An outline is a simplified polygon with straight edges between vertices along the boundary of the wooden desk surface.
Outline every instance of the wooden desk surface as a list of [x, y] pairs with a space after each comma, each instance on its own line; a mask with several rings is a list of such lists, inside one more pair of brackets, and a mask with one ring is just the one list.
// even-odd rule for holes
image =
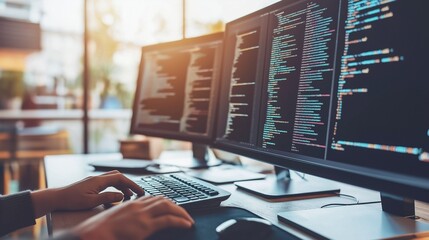
[[[246, 209], [261, 217], [266, 218], [274, 224], [302, 238], [310, 238], [309, 236], [278, 221], [277, 216], [278, 212], [302, 210], [319, 208], [323, 205], [330, 203], [353, 203], [353, 200], [345, 198], [329, 195], [324, 195], [317, 198], [293, 198], [269, 200], [248, 193], [238, 189], [232, 184], [218, 185], [231, 193], [231, 197], [222, 203], [222, 206], [233, 206]], [[48, 187], [61, 187], [69, 184], [91, 175], [97, 175], [101, 172], [94, 172], [88, 163], [99, 160], [110, 160], [121, 159], [121, 154], [93, 154], [89, 155], [73, 155], [49, 156], [45, 158], [45, 164], [47, 183]], [[55, 212], [48, 216], [48, 229], [50, 233], [54, 233], [62, 229], [75, 225], [85, 219], [103, 210], [102, 206], [89, 211], [65, 212]], [[379, 193], [374, 191], [369, 190], [345, 184], [330, 181], [340, 187], [341, 193], [352, 195], [358, 198], [360, 202], [366, 202], [379, 201]], [[308, 176], [309, 179], [317, 181], [329, 181], [316, 177]], [[370, 204], [376, 208], [380, 208], [380, 204]], [[130, 177], [136, 176], [127, 174]]]

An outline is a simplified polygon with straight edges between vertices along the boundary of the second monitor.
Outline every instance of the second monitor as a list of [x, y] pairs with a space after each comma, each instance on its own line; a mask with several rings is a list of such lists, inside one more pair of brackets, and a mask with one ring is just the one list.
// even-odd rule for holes
[[176, 159], [170, 164], [193, 168], [206, 167], [221, 164], [218, 160], [211, 158], [206, 145], [212, 142], [214, 135], [214, 125], [219, 78], [219, 70], [222, 54], [223, 32], [210, 35], [143, 47], [136, 92], [133, 109], [133, 114], [131, 126], [131, 133], [193, 142], [193, 158]]

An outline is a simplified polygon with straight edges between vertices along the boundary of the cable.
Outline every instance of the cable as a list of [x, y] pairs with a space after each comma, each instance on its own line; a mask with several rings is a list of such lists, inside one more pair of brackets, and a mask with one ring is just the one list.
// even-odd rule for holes
[[350, 198], [356, 202], [355, 204], [358, 204], [359, 203], [359, 199], [356, 197], [351, 195], [339, 193], [337, 195], [340, 197]]
[[421, 217], [414, 215], [410, 215], [412, 216], [406, 216], [403, 218], [407, 218], [413, 220], [417, 220], [421, 219]]
[[293, 172], [300, 177], [302, 179], [307, 181], [306, 176], [305, 178], [306, 174], [305, 173], [301, 173], [296, 171]]
[[322, 205], [321, 208], [323, 208], [335, 206], [346, 206], [359, 205], [372, 204], [377, 203], [381, 203], [381, 201], [365, 202], [360, 203], [358, 198], [351, 195], [346, 194], [342, 194], [340, 193], [336, 195], [339, 197], [343, 197], [351, 199], [355, 201], [355, 203], [333, 203]]
[[324, 208], [332, 206], [345, 206], [360, 205], [373, 204], [377, 203], [381, 203], [381, 201], [374, 201], [372, 202], [353, 203], [348, 203], [350, 204], [344, 203], [337, 203], [327, 204], [320, 207], [323, 208]]
[[[351, 195], [343, 194], [339, 193], [337, 196], [341, 197], [345, 197], [353, 199], [357, 202], [353, 203], [334, 203], [322, 205], [320, 208], [323, 208], [335, 206], [345, 206], [360, 205], [373, 204], [377, 203], [381, 203], [381, 201], [364, 202], [360, 203], [358, 198], [355, 197]], [[420, 217], [415, 215], [410, 215], [412, 216], [404, 216], [404, 218], [415, 220], [421, 219]]]
[[349, 198], [355, 201], [355, 203], [334, 203], [326, 204], [320, 207], [323, 208], [331, 206], [342, 206], [355, 205], [359, 204], [359, 199], [351, 195], [338, 193], [337, 195], [338, 197], [342, 197]]

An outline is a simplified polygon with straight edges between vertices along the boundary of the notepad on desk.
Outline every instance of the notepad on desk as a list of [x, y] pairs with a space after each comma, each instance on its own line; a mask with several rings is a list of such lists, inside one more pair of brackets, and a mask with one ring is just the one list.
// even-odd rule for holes
[[124, 172], [138, 172], [161, 173], [169, 173], [178, 172], [182, 171], [179, 168], [171, 166], [164, 166], [160, 165], [155, 162], [147, 160], [135, 159], [121, 159], [123, 160], [107, 161], [96, 161], [89, 164], [89, 165], [94, 167], [95, 171], [109, 171], [116, 170]]

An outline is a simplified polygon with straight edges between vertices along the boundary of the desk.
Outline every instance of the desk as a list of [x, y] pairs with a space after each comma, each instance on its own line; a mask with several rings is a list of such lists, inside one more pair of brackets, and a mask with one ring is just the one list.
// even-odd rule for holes
[[[290, 228], [282, 223], [278, 222], [277, 215], [278, 212], [310, 209], [314, 209], [329, 203], [351, 203], [351, 200], [330, 195], [318, 198], [298, 198], [269, 200], [253, 195], [238, 189], [232, 184], [219, 185], [226, 190], [232, 193], [231, 197], [221, 204], [224, 206], [234, 206], [244, 208], [260, 216], [269, 220], [276, 225], [286, 230], [304, 238], [309, 236]], [[89, 175], [97, 175], [97, 172], [93, 172], [91, 167], [87, 163], [99, 160], [115, 160], [123, 157], [119, 154], [93, 154], [91, 155], [75, 155], [49, 156], [45, 158], [45, 167], [48, 187], [61, 187], [81, 179]], [[58, 212], [52, 213], [48, 219], [48, 227], [50, 233], [54, 233], [62, 229], [75, 225], [85, 219], [101, 211], [101, 207], [89, 211], [69, 212]], [[342, 193], [349, 194], [357, 197], [362, 202], [375, 201], [379, 200], [379, 194], [376, 192], [344, 184], [340, 183], [336, 183], [341, 189]], [[328, 181], [314, 177], [309, 177], [318, 181]], [[380, 207], [377, 203], [374, 207]], [[133, 175], [128, 176], [133, 177]]]
[[[231, 197], [222, 203], [222, 206], [232, 206], [244, 208], [270, 221], [274, 224], [302, 238], [311, 238], [307, 235], [284, 224], [279, 222], [277, 218], [277, 213], [280, 212], [320, 208], [320, 206], [330, 203], [352, 203], [353, 201], [348, 199], [330, 195], [317, 198], [298, 198], [269, 200], [253, 195], [238, 189], [232, 184], [218, 185], [231, 193]], [[94, 172], [88, 163], [99, 160], [115, 160], [123, 157], [119, 154], [93, 154], [89, 155], [73, 155], [47, 156], [45, 159], [45, 164], [47, 183], [47, 187], [61, 187], [67, 185], [90, 175], [97, 175], [101, 172]], [[59, 230], [73, 226], [85, 219], [103, 210], [101, 206], [92, 210], [87, 211], [67, 212], [54, 212], [48, 216], [48, 230], [50, 234], [58, 232]], [[332, 182], [341, 188], [341, 193], [352, 195], [356, 197], [362, 202], [379, 201], [379, 196], [378, 192], [373, 191], [337, 182]], [[329, 181], [318, 177], [308, 176], [309, 179], [317, 181]], [[370, 204], [376, 208], [380, 208], [380, 204]], [[135, 176], [126, 174], [130, 177]]]

